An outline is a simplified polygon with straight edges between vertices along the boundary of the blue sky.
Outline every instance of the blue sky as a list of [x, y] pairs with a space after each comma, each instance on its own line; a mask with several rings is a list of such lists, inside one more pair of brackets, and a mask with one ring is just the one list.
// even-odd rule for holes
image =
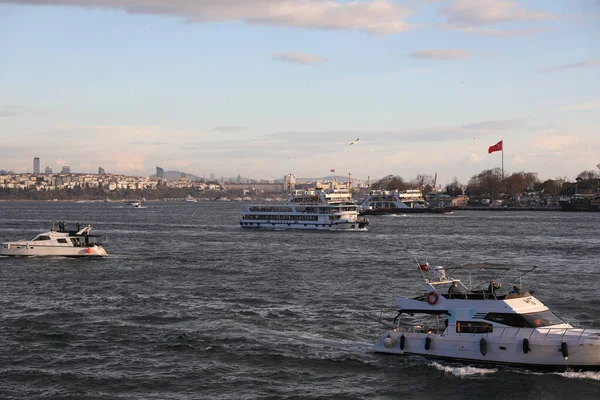
[[156, 165], [202, 175], [237, 176], [272, 179], [291, 172], [301, 177], [328, 175], [331, 168], [342, 174], [376, 178], [392, 173], [410, 179], [419, 174], [438, 174], [442, 184], [456, 177], [465, 182], [480, 170], [500, 166], [500, 153], [487, 154], [487, 147], [504, 138], [505, 171], [538, 171], [540, 178], [573, 177], [582, 170], [595, 168], [600, 159], [600, 1], [424, 0], [405, 1], [237, 0], [0, 0], [0, 140], [0, 168], [31, 172], [33, 156], [40, 156], [42, 166], [70, 165], [74, 172], [94, 172], [101, 165], [109, 172], [142, 175], [152, 174]]

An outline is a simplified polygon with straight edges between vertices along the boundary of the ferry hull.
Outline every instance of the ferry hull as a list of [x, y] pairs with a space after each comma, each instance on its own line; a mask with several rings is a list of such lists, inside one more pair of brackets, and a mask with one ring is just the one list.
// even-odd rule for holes
[[269, 223], [261, 222], [263, 223], [241, 221], [240, 224], [241, 227], [247, 229], [285, 230], [309, 230], [316, 231], [314, 230], [323, 231], [368, 231], [365, 223], [353, 222], [334, 224], [322, 224], [298, 223], [294, 222], [288, 223]]
[[[453, 335], [398, 332], [391, 331], [383, 335], [373, 347], [374, 352], [400, 355], [409, 354], [460, 362], [475, 363], [498, 364], [540, 369], [563, 370], [567, 369], [590, 370], [600, 370], [600, 330], [595, 330], [597, 336], [593, 337], [586, 336], [582, 338], [583, 329], [574, 329], [573, 334], [561, 336], [560, 334], [531, 336], [528, 340], [529, 351], [525, 354], [523, 342], [527, 337], [516, 332], [514, 337], [506, 337], [483, 334], [475, 334]], [[404, 349], [400, 348], [400, 341], [404, 341]], [[482, 346], [482, 338], [485, 342]]]

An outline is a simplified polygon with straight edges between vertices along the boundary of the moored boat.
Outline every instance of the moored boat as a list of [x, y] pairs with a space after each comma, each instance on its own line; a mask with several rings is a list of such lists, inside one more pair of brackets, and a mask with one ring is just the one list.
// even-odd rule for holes
[[13, 242], [4, 242], [0, 248], [0, 255], [7, 256], [54, 256], [77, 257], [102, 257], [108, 254], [100, 243], [100, 235], [94, 235], [90, 233], [92, 225], [83, 226], [77, 223], [75, 231], [66, 229], [64, 222], [60, 222], [55, 225], [51, 231], [45, 232], [38, 235], [31, 240], [21, 240]]
[[584, 194], [578, 193], [569, 198], [564, 198], [559, 200], [559, 204], [562, 211], [581, 211], [596, 212], [600, 212], [600, 192], [598, 193], [594, 193]]
[[431, 211], [428, 204], [423, 198], [420, 190], [407, 190], [403, 191], [393, 190], [371, 190], [361, 204], [360, 215], [376, 215], [402, 213], [426, 213]]
[[[431, 276], [425, 278], [424, 291], [416, 298], [398, 298], [396, 302], [399, 309], [398, 314], [392, 322], [370, 314], [370, 317], [385, 325], [389, 330], [381, 336], [372, 349], [376, 352], [402, 355], [413, 354], [456, 361], [488, 363], [558, 370], [571, 369], [600, 370], [600, 329], [577, 328], [559, 318], [530, 292], [522, 290], [522, 284], [513, 286], [513, 291], [507, 294], [500, 294], [498, 285], [491, 281], [487, 291], [473, 290], [463, 285], [460, 280], [448, 278], [442, 267], [434, 267]], [[522, 275], [535, 269], [535, 266], [522, 266], [491, 264], [475, 264], [462, 267], [466, 271], [490, 270], [495, 271], [520, 271], [519, 282]], [[421, 319], [417, 325], [414, 320], [408, 323], [401, 322], [404, 316], [428, 316], [434, 320], [426, 327]], [[421, 271], [430, 270], [429, 264], [419, 265]]]

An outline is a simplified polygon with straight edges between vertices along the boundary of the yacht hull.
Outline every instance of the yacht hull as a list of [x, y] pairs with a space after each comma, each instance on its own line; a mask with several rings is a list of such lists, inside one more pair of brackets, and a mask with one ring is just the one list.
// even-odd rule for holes
[[20, 244], [11, 244], [8, 247], [6, 243], [0, 249], [0, 256], [28, 257], [29, 256], [44, 256], [67, 257], [102, 257], [107, 256], [107, 253], [102, 246], [85, 247], [47, 246]]
[[[567, 333], [564, 329], [546, 330], [536, 330], [523, 328], [505, 332], [500, 335], [488, 334], [469, 334], [453, 335], [390, 331], [382, 336], [373, 347], [374, 352], [401, 355], [410, 354], [461, 362], [509, 365], [529, 368], [559, 370], [571, 369], [584, 370], [600, 370], [600, 330], [571, 329]], [[527, 340], [528, 353], [524, 352], [524, 340]], [[404, 343], [402, 350], [400, 342]]]

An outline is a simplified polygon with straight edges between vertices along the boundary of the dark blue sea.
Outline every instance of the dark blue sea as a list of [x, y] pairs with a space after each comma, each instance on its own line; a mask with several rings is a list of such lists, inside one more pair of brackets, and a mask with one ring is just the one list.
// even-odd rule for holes
[[456, 364], [415, 357], [380, 355], [369, 350], [384, 329], [364, 316], [364, 312], [394, 317], [394, 297], [420, 295], [423, 282], [413, 257], [450, 268], [477, 262], [506, 262], [538, 265], [540, 269], [524, 278], [524, 286], [564, 319], [583, 326], [600, 320], [600, 213], [522, 212], [457, 212], [453, 215], [370, 216], [370, 231], [344, 233], [242, 230], [238, 224], [242, 204], [225, 202], [173, 203], [147, 202], [143, 209], [125, 209], [114, 203], [0, 202], [0, 241], [30, 238], [50, 228], [55, 221], [94, 223], [94, 233], [102, 234], [109, 257], [104, 259], [0, 258], [0, 399], [462, 399], [599, 399], [600, 373], [571, 371], [560, 373], [535, 372], [513, 368]]

